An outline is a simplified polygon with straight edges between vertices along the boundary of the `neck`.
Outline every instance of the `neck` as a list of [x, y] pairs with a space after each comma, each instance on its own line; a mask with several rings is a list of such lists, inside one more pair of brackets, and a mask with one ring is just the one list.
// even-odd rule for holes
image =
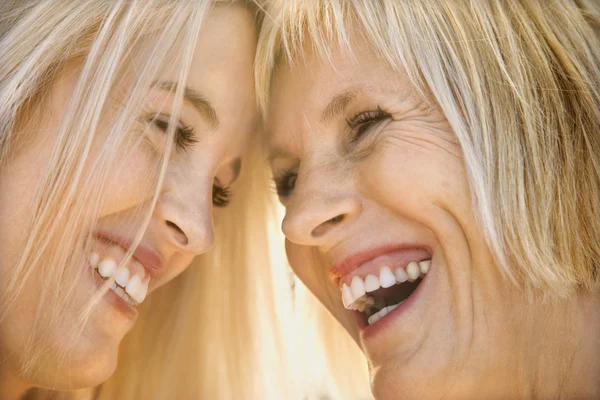
[[[455, 399], [487, 398], [534, 399], [600, 399], [600, 294], [587, 292], [574, 295], [563, 301], [522, 305], [529, 302], [525, 297], [512, 296], [513, 302], [507, 301], [508, 305], [499, 325], [493, 324], [493, 329], [485, 330], [484, 341], [477, 340], [470, 361], [461, 371], [461, 385], [455, 385], [446, 398]], [[526, 309], [523, 313], [516, 311]]]
[[538, 331], [538, 345], [533, 348], [537, 351], [536, 370], [534, 375], [536, 384], [532, 389], [532, 393], [536, 398], [585, 399], [595, 399], [600, 398], [600, 383], [598, 378], [600, 374], [600, 296], [596, 293], [585, 292], [574, 296], [574, 300], [553, 308], [546, 323]]
[[[513, 325], [510, 329], [521, 333], [516, 340], [510, 340], [506, 348], [514, 350], [499, 357], [496, 364], [500, 369], [491, 374], [488, 388], [492, 389], [495, 393], [506, 393], [509, 398], [564, 399], [595, 399], [600, 398], [600, 327], [600, 298], [599, 293], [581, 292], [559, 302], [548, 302], [532, 305], [525, 313], [514, 320], [518, 325]], [[512, 382], [503, 388], [495, 386], [500, 383]]]

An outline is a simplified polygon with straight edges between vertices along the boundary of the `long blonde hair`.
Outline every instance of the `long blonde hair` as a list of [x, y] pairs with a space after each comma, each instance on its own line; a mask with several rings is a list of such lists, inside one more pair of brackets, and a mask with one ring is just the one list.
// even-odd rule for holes
[[[37, 367], [49, 350], [50, 344], [41, 333], [47, 321], [61, 321], [61, 313], [69, 302], [76, 282], [68, 267], [86, 255], [85, 239], [81, 239], [81, 229], [93, 227], [104, 199], [102, 194], [110, 178], [107, 171], [114, 161], [125, 154], [119, 149], [130, 147], [129, 129], [139, 113], [149, 88], [163, 70], [176, 66], [181, 82], [185, 82], [199, 29], [212, 1], [145, 1], [141, 0], [85, 1], [57, 0], [53, 1], [6, 1], [0, 8], [0, 168], [9, 164], [26, 138], [16, 136], [32, 111], [42, 104], [54, 78], [69, 61], [82, 60], [81, 72], [54, 146], [47, 174], [41, 177], [28, 226], [28, 237], [0, 297], [0, 323], [14, 307], [15, 300], [29, 279], [36, 275], [48, 277], [40, 295], [36, 324], [21, 359], [24, 374], [34, 378]], [[270, 199], [259, 140], [253, 140], [245, 160], [238, 193], [216, 227], [218, 244], [211, 252], [197, 258], [186, 272], [148, 298], [141, 306], [137, 325], [124, 340], [116, 373], [97, 390], [81, 390], [68, 393], [37, 389], [30, 392], [28, 398], [68, 398], [93, 395], [100, 399], [195, 398], [280, 398], [288, 390], [283, 371], [272, 367], [287, 362], [281, 348], [274, 307], [272, 278], [265, 238]], [[113, 90], [123, 84], [122, 78], [133, 58], [138, 61], [134, 83], [130, 85], [101, 154], [91, 154], [91, 143]], [[168, 160], [165, 156], [149, 174], [148, 185], [156, 205]], [[80, 325], [72, 328], [74, 337], [79, 334], [98, 299], [97, 294], [83, 313]], [[182, 90], [178, 87], [172, 120], [177, 120], [182, 100]], [[136, 240], [141, 240], [145, 226], [141, 226]], [[94, 166], [88, 170], [83, 165], [91, 160]], [[143, 40], [151, 35], [154, 39], [150, 45]]]
[[270, 87], [277, 64], [302, 62], [303, 45], [310, 43], [326, 61], [333, 45], [351, 54], [352, 41], [358, 38], [365, 40], [383, 62], [407, 74], [421, 95], [444, 112], [461, 146], [472, 193], [474, 209], [482, 230], [504, 276], [535, 294], [548, 298], [563, 298], [578, 289], [597, 290], [600, 286], [600, 139], [600, 3], [594, 0], [566, 0], [546, 2], [541, 0], [410, 0], [406, 1], [334, 0], [275, 0], [270, 2], [269, 15], [259, 40], [256, 75], [261, 107], [267, 113]]

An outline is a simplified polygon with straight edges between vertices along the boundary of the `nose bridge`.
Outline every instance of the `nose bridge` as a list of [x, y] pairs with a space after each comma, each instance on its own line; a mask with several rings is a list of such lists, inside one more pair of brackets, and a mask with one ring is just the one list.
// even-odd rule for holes
[[186, 168], [186, 171], [175, 168], [169, 172], [165, 180], [165, 189], [157, 206], [157, 213], [164, 233], [168, 242], [177, 247], [179, 251], [196, 254], [202, 254], [211, 248], [215, 241], [212, 214], [212, 175], [206, 171], [197, 170], [193, 171]]
[[361, 205], [360, 199], [355, 190], [351, 170], [343, 161], [322, 155], [312, 158], [310, 162], [304, 162], [298, 174], [294, 192], [286, 208], [286, 214], [282, 224], [282, 230], [291, 241], [299, 244], [320, 246], [326, 245], [336, 238], [356, 217], [360, 213]]

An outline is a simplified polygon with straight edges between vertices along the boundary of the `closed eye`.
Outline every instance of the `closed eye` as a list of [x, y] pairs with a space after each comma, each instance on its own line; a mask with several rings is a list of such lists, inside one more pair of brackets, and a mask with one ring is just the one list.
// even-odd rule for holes
[[389, 113], [384, 111], [378, 106], [376, 110], [366, 111], [360, 112], [346, 121], [348, 126], [354, 132], [350, 141], [352, 144], [356, 142], [372, 127], [382, 121], [392, 116]]
[[[180, 122], [175, 129], [175, 135], [174, 139], [178, 150], [184, 151], [190, 149], [198, 140], [195, 135], [195, 131], [193, 127], [184, 125]], [[170, 117], [168, 116], [159, 114], [149, 118], [148, 122], [154, 125], [166, 134], [168, 131], [170, 123]]]
[[221, 186], [217, 179], [213, 185], [213, 190], [212, 194], [213, 198], [213, 205], [216, 207], [223, 208], [228, 206], [231, 200], [232, 194], [230, 187], [225, 187]]
[[285, 198], [289, 196], [292, 192], [295, 187], [297, 177], [297, 173], [290, 170], [285, 170], [276, 174], [274, 178], [273, 178], [278, 196], [281, 198]]

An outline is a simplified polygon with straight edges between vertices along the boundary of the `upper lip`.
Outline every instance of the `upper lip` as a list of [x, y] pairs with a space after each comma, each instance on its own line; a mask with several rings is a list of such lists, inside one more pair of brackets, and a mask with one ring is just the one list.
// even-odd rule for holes
[[[164, 271], [164, 263], [159, 254], [148, 246], [140, 243], [132, 253], [133, 257], [139, 261], [151, 277], [154, 278], [159, 277]], [[119, 235], [104, 231], [97, 231], [94, 236], [99, 239], [110, 241], [127, 251], [131, 248], [133, 241], [130, 239]]]
[[329, 270], [329, 274], [336, 284], [342, 278], [363, 264], [380, 256], [391, 252], [406, 249], [422, 248], [423, 246], [404, 244], [390, 244], [365, 250], [355, 253], [347, 257], [339, 263], [333, 265]]

